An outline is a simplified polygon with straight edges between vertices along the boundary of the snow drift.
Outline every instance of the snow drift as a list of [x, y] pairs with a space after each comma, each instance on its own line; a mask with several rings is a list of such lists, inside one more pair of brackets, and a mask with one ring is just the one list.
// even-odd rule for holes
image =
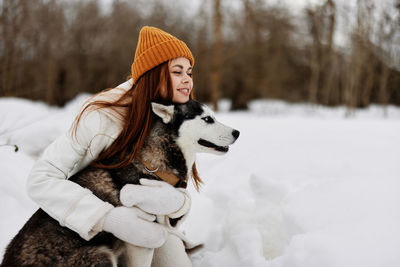
[[[289, 267], [377, 267], [389, 267], [400, 266], [400, 229], [400, 166], [399, 162], [400, 140], [400, 108], [387, 107], [385, 118], [381, 107], [374, 106], [365, 110], [358, 110], [353, 117], [345, 117], [345, 108], [325, 108], [306, 105], [291, 105], [281, 102], [257, 101], [250, 104], [250, 112], [229, 112], [225, 109], [217, 114], [219, 120], [241, 131], [241, 137], [226, 156], [200, 154], [197, 161], [200, 174], [205, 183], [199, 194], [189, 185], [193, 201], [191, 214], [183, 226], [189, 237], [205, 244], [204, 249], [192, 256], [193, 266], [226, 267], [244, 266]], [[36, 158], [47, 145], [70, 126], [79, 107], [87, 95], [82, 95], [63, 108], [54, 108], [41, 103], [12, 98], [0, 98], [0, 144], [8, 143], [20, 147], [16, 153], [13, 146], [0, 146], [0, 164], [1, 176], [0, 201], [3, 214], [0, 224], [0, 246], [1, 252], [37, 207], [26, 195], [25, 181], [30, 169]], [[222, 108], [230, 104], [222, 102]]]

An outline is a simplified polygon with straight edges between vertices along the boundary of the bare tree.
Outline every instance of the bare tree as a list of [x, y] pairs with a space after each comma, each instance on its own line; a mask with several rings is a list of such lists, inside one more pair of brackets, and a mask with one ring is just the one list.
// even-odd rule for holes
[[384, 11], [381, 18], [379, 25], [378, 32], [378, 43], [381, 50], [380, 57], [381, 55], [381, 73], [379, 83], [379, 102], [384, 105], [385, 109], [384, 108], [385, 115], [387, 115], [387, 111], [386, 107], [389, 103], [391, 93], [388, 85], [390, 74], [390, 69], [389, 67], [393, 50], [393, 46], [395, 34], [399, 31], [399, 27], [388, 13]]
[[12, 91], [17, 85], [20, 78], [18, 69], [21, 68], [21, 63], [18, 59], [22, 56], [22, 52], [20, 48], [20, 40], [24, 24], [24, 16], [26, 13], [26, 7], [24, 2], [22, 1], [4, 0], [1, 6], [0, 24], [1, 30], [1, 47], [3, 47], [1, 55], [1, 84], [0, 91], [2, 95], [12, 95]]
[[310, 65], [309, 102], [316, 103], [322, 102], [329, 105], [329, 100], [334, 89], [334, 82], [337, 65], [333, 49], [335, 27], [336, 21], [336, 3], [332, 0], [326, 0], [324, 4], [313, 9], [308, 7], [307, 14], [309, 22], [310, 33], [312, 38]]
[[[306, 101], [328, 105], [346, 104], [349, 109], [367, 106], [371, 103], [394, 104], [400, 105], [399, 38], [400, 1], [383, 16], [378, 16], [371, 0], [358, 1], [355, 27], [350, 29], [349, 46], [343, 50], [335, 45], [334, 39], [337, 21], [341, 19], [334, 0], [325, 0], [319, 5], [309, 8], [307, 13], [308, 31], [304, 31], [301, 18], [293, 16], [288, 8], [262, 0], [241, 0], [242, 6], [233, 8], [221, 0], [210, 0], [200, 8], [199, 13], [189, 19], [183, 6], [166, 4], [163, 0], [149, 0], [144, 7], [141, 1], [114, 0], [107, 10], [101, 9], [98, 0], [77, 1], [59, 0], [0, 0], [0, 96], [16, 96], [42, 100], [55, 105], [62, 105], [80, 92], [94, 93], [106, 88], [115, 86], [130, 75], [130, 70], [140, 28], [145, 25], [157, 26], [177, 36], [189, 45], [196, 59], [194, 82], [196, 96], [202, 101], [211, 102], [216, 110], [219, 97], [232, 98], [232, 109], [246, 109], [251, 100], [259, 98], [272, 98], [290, 101]], [[397, 9], [397, 17], [392, 16]]]
[[213, 46], [212, 50], [213, 56], [213, 60], [211, 78], [211, 103], [213, 107], [217, 112], [218, 108], [218, 102], [220, 95], [221, 80], [222, 52], [223, 47], [222, 24], [221, 0], [214, 0], [213, 5], [213, 13], [214, 11], [213, 20]]
[[211, 98], [211, 91], [215, 88], [211, 88], [210, 83], [210, 70], [211, 60], [212, 56], [210, 52], [210, 44], [208, 31], [209, 19], [209, 15], [206, 9], [208, 5], [203, 5], [200, 9], [198, 14], [196, 17], [197, 32], [191, 37], [195, 39], [195, 41], [193, 53], [201, 60], [196, 60], [194, 71], [194, 77], [195, 87], [194, 89], [195, 97], [201, 101], [209, 101]]

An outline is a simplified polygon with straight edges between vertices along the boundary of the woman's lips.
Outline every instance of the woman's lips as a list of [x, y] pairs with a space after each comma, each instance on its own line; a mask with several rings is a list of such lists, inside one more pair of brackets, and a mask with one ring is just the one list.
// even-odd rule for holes
[[188, 96], [190, 93], [190, 89], [186, 88], [181, 88], [177, 89], [177, 90], [186, 96]]

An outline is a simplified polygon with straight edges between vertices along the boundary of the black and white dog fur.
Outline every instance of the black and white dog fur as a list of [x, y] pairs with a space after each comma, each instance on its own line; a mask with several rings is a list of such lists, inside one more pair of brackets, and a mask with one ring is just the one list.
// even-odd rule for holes
[[[235, 130], [216, 121], [214, 114], [208, 107], [195, 101], [190, 101], [184, 104], [165, 105], [152, 103], [152, 107], [156, 120], [150, 134], [146, 140], [140, 153], [141, 159], [150, 161], [152, 166], [173, 174], [183, 181], [190, 174], [197, 152], [224, 154], [239, 136], [239, 131]], [[115, 266], [119, 265], [128, 266], [137, 266], [135, 247], [123, 242], [107, 232], [101, 232], [89, 241], [85, 241], [78, 234], [67, 228], [63, 227], [40, 208], [29, 220], [9, 244], [4, 255], [2, 266]], [[133, 163], [127, 167], [113, 170], [107, 170], [89, 166], [69, 179], [92, 191], [97, 197], [116, 206], [122, 206], [119, 197], [119, 192], [123, 186], [130, 183], [138, 184], [140, 178], [159, 179], [156, 175], [148, 171], [141, 161], [135, 159]], [[178, 183], [179, 187], [187, 183]]]

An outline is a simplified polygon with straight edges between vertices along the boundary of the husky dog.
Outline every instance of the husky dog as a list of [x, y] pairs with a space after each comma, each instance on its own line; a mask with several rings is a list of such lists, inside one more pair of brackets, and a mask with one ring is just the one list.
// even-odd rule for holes
[[[177, 179], [171, 183], [176, 187], [186, 187], [187, 178], [194, 163], [196, 152], [207, 152], [221, 154], [228, 152], [229, 146], [234, 143], [239, 136], [239, 132], [216, 121], [212, 111], [204, 105], [194, 101], [190, 101], [184, 104], [176, 104], [168, 106], [152, 102], [152, 109], [156, 119], [153, 127], [138, 156], [129, 167], [111, 170], [102, 169], [89, 166], [69, 179], [89, 189], [99, 198], [110, 203], [115, 206], [121, 206], [119, 195], [121, 188], [127, 184], [138, 184], [140, 178], [159, 179], [157, 172], [149, 171], [149, 168], [157, 169]], [[85, 241], [76, 233], [69, 229], [62, 226], [40, 208], [29, 220], [14, 238], [8, 246], [3, 259], [2, 266], [116, 266], [117, 263], [130, 266], [135, 259], [130, 254], [129, 245], [106, 232], [101, 232], [89, 241]], [[174, 226], [176, 222], [170, 221], [170, 225]]]

